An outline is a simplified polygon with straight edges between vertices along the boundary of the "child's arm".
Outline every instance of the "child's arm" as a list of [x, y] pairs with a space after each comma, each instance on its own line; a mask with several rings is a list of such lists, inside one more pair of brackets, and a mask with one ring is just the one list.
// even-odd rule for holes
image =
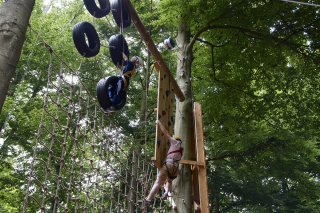
[[128, 61], [128, 57], [122, 52], [123, 59], [126, 61], [127, 59]]
[[161, 123], [159, 120], [156, 120], [156, 123], [160, 128], [163, 134], [170, 140], [172, 137], [171, 136]]

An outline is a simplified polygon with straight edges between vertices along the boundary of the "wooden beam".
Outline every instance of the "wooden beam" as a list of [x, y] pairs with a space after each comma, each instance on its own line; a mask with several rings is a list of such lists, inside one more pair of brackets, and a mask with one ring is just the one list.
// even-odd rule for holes
[[[196, 143], [197, 155], [197, 161], [204, 162], [205, 162], [205, 150], [203, 138], [202, 114], [201, 106], [199, 103], [195, 102], [194, 105], [194, 110], [195, 130]], [[210, 209], [208, 197], [208, 190], [207, 181], [206, 168], [205, 166], [203, 167], [198, 167], [198, 181], [199, 185], [200, 201], [200, 207], [201, 213], [209, 213]]]
[[188, 160], [181, 160], [180, 159], [179, 164], [192, 165], [201, 166], [205, 166], [205, 163], [203, 162], [194, 161]]
[[175, 79], [174, 79], [162, 57], [154, 43], [148, 32], [141, 21], [130, 0], [123, 0], [123, 2], [127, 5], [129, 12], [130, 10], [131, 19], [140, 34], [141, 37], [144, 41], [150, 52], [153, 56], [156, 62], [159, 66], [166, 74], [169, 78], [175, 93], [175, 94], [180, 102], [183, 102], [185, 99], [184, 95], [180, 89]]

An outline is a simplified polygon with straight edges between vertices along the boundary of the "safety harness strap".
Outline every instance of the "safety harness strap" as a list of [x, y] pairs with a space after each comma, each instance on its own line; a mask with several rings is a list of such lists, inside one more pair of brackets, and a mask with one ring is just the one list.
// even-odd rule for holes
[[167, 165], [167, 164], [166, 160], [163, 164], [166, 166], [168, 177], [169, 179], [174, 180], [177, 176], [175, 175], [179, 167], [177, 166], [179, 165], [178, 161], [174, 161], [171, 163], [173, 163], [175, 168], [173, 172], [172, 171], [172, 175], [170, 172]]
[[174, 153], [180, 153], [181, 157], [183, 154], [183, 148], [178, 149], [180, 150], [175, 150], [168, 153], [167, 156]]
[[123, 83], [124, 81], [124, 86], [123, 90], [126, 90], [128, 83], [125, 77], [129, 78], [130, 79], [135, 72], [137, 70], [134, 68], [133, 70], [129, 71], [128, 71], [122, 75]]
[[131, 78], [135, 72], [136, 70], [134, 66], [133, 70], [127, 71], [124, 73], [122, 74], [125, 76], [129, 78]]
[[125, 77], [123, 76], [125, 75], [122, 75], [123, 83], [124, 81], [124, 86], [123, 90], [126, 90], [127, 86], [127, 81]]

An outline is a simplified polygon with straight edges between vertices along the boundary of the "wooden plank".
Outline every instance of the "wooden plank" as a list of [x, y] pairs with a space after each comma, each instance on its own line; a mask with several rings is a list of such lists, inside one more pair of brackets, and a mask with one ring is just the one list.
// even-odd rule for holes
[[[173, 133], [173, 114], [174, 94], [171, 88], [172, 84], [171, 85], [170, 80], [165, 72], [155, 63], [155, 68], [159, 71], [158, 82], [158, 94], [156, 115], [158, 120], [159, 120], [167, 130], [170, 135], [174, 134]], [[155, 154], [152, 160], [159, 170], [162, 167], [162, 163], [165, 159], [167, 155], [167, 152], [170, 146], [170, 143], [167, 137], [164, 136], [164, 135], [158, 126], [156, 126], [155, 152]]]
[[[196, 143], [197, 155], [197, 161], [204, 162], [205, 162], [205, 150], [203, 138], [202, 116], [202, 114], [201, 105], [195, 101], [194, 106], [195, 130]], [[201, 213], [209, 213], [210, 211], [209, 201], [208, 196], [208, 189], [207, 182], [206, 167], [204, 166], [202, 167], [198, 167], [198, 177], [200, 201], [200, 207]]]
[[141, 37], [144, 41], [150, 52], [161, 69], [167, 76], [170, 80], [171, 82], [176, 95], [180, 102], [183, 102], [185, 99], [184, 95], [180, 89], [177, 83], [171, 74], [166, 64], [158, 50], [151, 37], [141, 21], [130, 0], [123, 0], [123, 1], [127, 6], [131, 16], [131, 19], [140, 34]]
[[179, 164], [192, 165], [201, 166], [205, 166], [205, 163], [203, 162], [195, 161], [187, 160], [183, 160], [183, 159], [179, 161]]

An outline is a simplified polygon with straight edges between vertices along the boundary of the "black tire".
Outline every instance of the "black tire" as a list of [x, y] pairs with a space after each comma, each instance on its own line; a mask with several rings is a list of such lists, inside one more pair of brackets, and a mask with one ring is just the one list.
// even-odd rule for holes
[[[111, 105], [111, 101], [108, 94], [108, 90], [109, 86], [113, 86], [116, 87], [118, 82], [119, 77], [115, 76], [111, 76], [109, 77], [103, 78], [98, 82], [96, 90], [97, 96], [98, 101], [101, 107], [105, 110], [107, 110]], [[115, 109], [118, 110], [124, 107], [126, 103], [126, 91], [127, 90], [123, 91], [119, 99], [119, 103], [115, 106]]]
[[98, 0], [100, 7], [100, 9], [95, 2], [95, 0], [83, 0], [84, 4], [91, 15], [97, 18], [101, 18], [104, 17], [110, 13], [110, 4], [109, 0]]
[[109, 50], [111, 58], [113, 62], [116, 66], [119, 65], [123, 65], [123, 59], [122, 52], [124, 52], [129, 59], [130, 59], [128, 46], [126, 41], [122, 34], [115, 34], [117, 35], [112, 35], [109, 40]]
[[116, 22], [117, 26], [121, 27], [121, 26], [123, 21], [123, 25], [122, 27], [125, 28], [129, 27], [131, 24], [131, 18], [130, 13], [126, 5], [127, 4], [122, 3], [122, 1], [120, 0], [112, 0], [110, 5], [115, 22]]
[[[91, 57], [95, 56], [99, 53], [100, 49], [100, 42], [99, 37], [95, 29], [90, 23], [86, 22], [79, 22], [74, 26], [72, 34], [73, 35], [73, 39], [75, 46], [79, 53], [85, 57]], [[85, 34], [87, 38], [89, 45], [87, 44]]]

